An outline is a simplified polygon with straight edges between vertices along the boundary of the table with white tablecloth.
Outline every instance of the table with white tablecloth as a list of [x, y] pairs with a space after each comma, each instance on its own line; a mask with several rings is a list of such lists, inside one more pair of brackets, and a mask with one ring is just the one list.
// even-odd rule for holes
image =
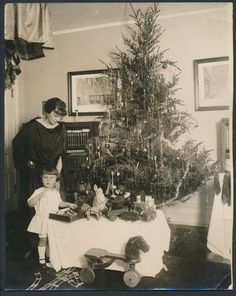
[[[92, 216], [90, 220], [82, 219], [69, 223], [54, 220], [50, 220], [49, 225], [48, 235], [50, 254], [50, 261], [55, 270], [58, 271], [62, 268], [77, 267], [86, 267], [87, 263], [84, 254], [91, 248], [98, 248], [105, 249], [109, 252], [120, 254], [124, 254], [125, 245], [130, 237], [141, 235], [150, 246], [150, 250], [146, 253], [141, 252], [141, 262], [136, 264], [136, 269], [142, 276], [155, 276], [163, 267], [163, 259], [164, 251], [168, 251], [170, 240], [170, 230], [165, 217], [161, 210], [157, 210], [157, 216], [155, 220], [149, 222], [139, 221], [132, 222], [119, 219], [111, 221], [104, 217], [97, 220]], [[107, 269], [125, 271], [127, 267], [125, 262], [117, 260]]]

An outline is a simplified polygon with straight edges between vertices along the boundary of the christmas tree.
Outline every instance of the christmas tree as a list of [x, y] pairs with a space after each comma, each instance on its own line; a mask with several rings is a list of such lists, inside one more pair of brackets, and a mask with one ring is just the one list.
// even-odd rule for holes
[[190, 131], [196, 124], [192, 117], [182, 108], [182, 102], [176, 96], [180, 70], [174, 62], [164, 58], [165, 51], [160, 50], [160, 37], [164, 31], [157, 22], [159, 14], [158, 5], [155, 3], [144, 12], [140, 10], [135, 11], [131, 4], [134, 26], [129, 28], [130, 36], [122, 38], [126, 47], [125, 52], [119, 49], [113, 54], [116, 67], [107, 65], [107, 73], [113, 84], [113, 95], [108, 104], [108, 110], [99, 127], [99, 135], [91, 140], [88, 146], [89, 154], [89, 172], [94, 181], [105, 190], [110, 191], [114, 196], [114, 190], [119, 187], [136, 194], [144, 193], [153, 195], [157, 202], [170, 199], [177, 199], [181, 196], [194, 190], [200, 185], [207, 180], [211, 173], [209, 166], [209, 152], [202, 148], [200, 144], [190, 140], [180, 147], [176, 145], [182, 135]]

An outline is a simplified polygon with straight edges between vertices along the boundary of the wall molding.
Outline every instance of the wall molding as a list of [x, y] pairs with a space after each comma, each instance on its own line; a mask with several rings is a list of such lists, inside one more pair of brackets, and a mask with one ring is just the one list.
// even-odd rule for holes
[[[135, 22], [132, 20], [127, 20], [129, 21], [124, 21], [108, 23], [103, 23], [103, 24], [87, 26], [74, 28], [63, 30], [54, 31], [53, 34], [54, 35], [60, 35], [73, 33], [87, 31], [95, 30], [99, 29], [115, 27], [120, 26], [133, 24]], [[185, 12], [168, 15], [159, 16], [159, 19], [166, 19], [176, 17], [187, 16], [206, 13], [213, 12], [215, 12], [223, 10], [228, 10], [229, 8], [229, 6], [223, 6], [225, 7], [220, 7], [216, 8], [199, 10], [189, 12]]]

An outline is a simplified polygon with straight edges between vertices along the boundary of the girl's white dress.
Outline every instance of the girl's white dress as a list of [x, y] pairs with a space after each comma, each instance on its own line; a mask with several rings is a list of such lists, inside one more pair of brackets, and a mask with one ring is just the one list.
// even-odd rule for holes
[[35, 190], [28, 200], [32, 199], [33, 198], [41, 193], [43, 194], [43, 196], [36, 204], [34, 208], [35, 208], [35, 214], [30, 223], [27, 230], [34, 233], [41, 234], [47, 234], [48, 232], [49, 213], [54, 213], [58, 211], [59, 205], [62, 200], [59, 191], [55, 189], [45, 189], [45, 187], [42, 187]]

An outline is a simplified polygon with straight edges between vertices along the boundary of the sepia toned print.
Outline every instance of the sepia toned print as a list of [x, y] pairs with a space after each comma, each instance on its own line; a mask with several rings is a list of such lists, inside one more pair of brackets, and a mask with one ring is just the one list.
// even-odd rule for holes
[[102, 114], [106, 111], [106, 107], [114, 96], [116, 91], [116, 80], [112, 81], [108, 76], [106, 68], [101, 70], [96, 70], [77, 72], [69, 72], [68, 75], [69, 97], [69, 106], [71, 115], [77, 112], [81, 115], [95, 114]]
[[233, 289], [233, 208], [234, 204], [232, 123], [233, 119], [233, 64], [232, 3], [174, 2], [133, 3], [112, 1], [104, 3], [7, 3], [4, 9], [5, 74], [4, 117], [4, 181], [5, 251], [4, 256], [6, 273], [4, 287], [6, 294], [18, 291], [25, 293], [54, 290], [71, 293], [93, 291], [121, 291], [130, 292], [170, 290], [220, 291]]
[[196, 110], [212, 110], [229, 109], [229, 103], [228, 99], [230, 95], [230, 90], [232, 87], [230, 79], [230, 74], [229, 57], [221, 57], [219, 58], [214, 58], [210, 59], [198, 60], [194, 61], [195, 81], [195, 98]]

